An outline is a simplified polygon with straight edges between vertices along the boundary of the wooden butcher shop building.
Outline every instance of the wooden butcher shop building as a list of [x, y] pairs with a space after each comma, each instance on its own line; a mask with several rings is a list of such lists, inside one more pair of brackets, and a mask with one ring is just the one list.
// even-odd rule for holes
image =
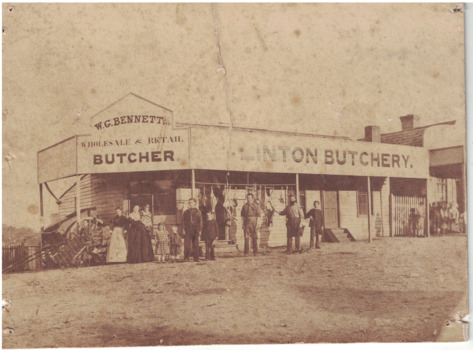
[[[417, 127], [414, 116], [402, 116], [403, 131], [382, 135], [378, 126], [366, 126], [363, 140], [353, 140], [346, 137], [324, 136], [302, 132], [298, 133], [216, 125], [175, 123], [172, 111], [131, 93], [89, 118], [89, 134], [73, 135], [38, 152], [38, 177], [41, 199], [41, 214], [44, 215], [43, 198], [49, 183], [73, 177], [76, 182], [61, 195], [55, 194], [58, 205], [58, 213], [47, 213], [59, 221], [74, 213], [80, 218], [82, 209], [95, 207], [99, 218], [108, 223], [115, 214], [115, 207], [121, 207], [126, 214], [135, 205], [150, 205], [154, 230], [161, 221], [168, 226], [176, 224], [182, 229], [181, 220], [189, 198], [194, 197], [203, 211], [215, 211], [220, 215], [217, 207], [224, 207], [232, 220], [231, 229], [220, 235], [219, 240], [226, 243], [243, 243], [240, 214], [248, 192], [253, 193], [263, 212], [259, 243], [262, 248], [286, 245], [285, 218], [271, 211], [269, 200], [278, 211], [284, 208], [291, 193], [296, 195], [305, 212], [311, 209], [315, 200], [320, 201], [329, 240], [369, 240], [378, 236], [399, 236], [408, 234], [408, 218], [411, 208], [424, 210], [427, 224], [429, 213], [425, 204], [437, 200], [439, 188], [452, 196], [464, 207], [464, 168], [463, 149], [454, 148], [455, 158], [441, 150], [436, 152], [423, 146], [422, 140], [424, 133], [430, 126]], [[308, 244], [310, 234], [304, 233], [301, 243]], [[437, 187], [438, 183], [447, 185], [449, 180], [451, 188]], [[430, 234], [425, 224], [425, 236]], [[442, 169], [456, 169], [453, 173]], [[431, 167], [432, 157], [436, 163]]]

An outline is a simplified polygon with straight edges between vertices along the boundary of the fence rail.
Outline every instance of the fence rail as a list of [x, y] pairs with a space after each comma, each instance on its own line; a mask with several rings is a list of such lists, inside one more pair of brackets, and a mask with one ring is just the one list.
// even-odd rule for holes
[[33, 271], [41, 269], [41, 257], [39, 253], [41, 248], [38, 246], [26, 246], [23, 244], [13, 244], [11, 245], [6, 245], [2, 246], [2, 271], [14, 272]]
[[[415, 209], [417, 213], [421, 210], [425, 211], [424, 212], [424, 220], [427, 216], [426, 209], [426, 205], [421, 206], [420, 202], [426, 204], [426, 197], [400, 196], [391, 195], [391, 227], [393, 236], [408, 236], [413, 234], [409, 225], [409, 217], [411, 209]], [[424, 235], [426, 234], [426, 229], [428, 226], [424, 221]]]

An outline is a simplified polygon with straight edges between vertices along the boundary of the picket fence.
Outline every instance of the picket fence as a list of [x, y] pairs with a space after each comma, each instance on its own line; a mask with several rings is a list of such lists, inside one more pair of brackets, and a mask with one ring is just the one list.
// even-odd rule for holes
[[[390, 220], [392, 236], [408, 236], [413, 235], [409, 226], [409, 215], [412, 208], [414, 208], [417, 212], [421, 207], [420, 203], [424, 204], [424, 211], [426, 211], [426, 197], [403, 196], [399, 196], [391, 195], [391, 213]], [[428, 225], [424, 221], [424, 235], [426, 235]], [[424, 218], [427, 218], [427, 214], [428, 213], [424, 212]]]

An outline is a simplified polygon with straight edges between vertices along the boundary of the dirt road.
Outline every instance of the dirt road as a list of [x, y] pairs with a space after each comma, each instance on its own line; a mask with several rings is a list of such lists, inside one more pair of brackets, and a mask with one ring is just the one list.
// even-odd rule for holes
[[[286, 255], [278, 248], [263, 256], [223, 258], [214, 262], [161, 264], [153, 263], [130, 265], [126, 264], [9, 275], [3, 275], [3, 296], [12, 299], [12, 312], [3, 315], [3, 327], [13, 327], [14, 333], [3, 336], [3, 348], [62, 347], [153, 346], [158, 345], [323, 342], [386, 342], [437, 341], [458, 306], [466, 313], [467, 281], [467, 236], [424, 238], [386, 238], [368, 242], [324, 244], [323, 249], [302, 254]], [[455, 331], [452, 340], [463, 341], [461, 331]]]

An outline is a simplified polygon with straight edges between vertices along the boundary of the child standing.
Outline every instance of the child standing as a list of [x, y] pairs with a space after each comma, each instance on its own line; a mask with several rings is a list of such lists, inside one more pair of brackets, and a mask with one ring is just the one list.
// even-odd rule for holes
[[410, 233], [412, 236], [416, 236], [417, 230], [417, 228], [418, 216], [417, 216], [415, 208], [411, 208], [410, 211], [410, 213], [408, 219], [408, 224]]
[[218, 236], [219, 232], [218, 225], [215, 219], [215, 215], [213, 212], [207, 213], [207, 220], [204, 222], [204, 226], [201, 238], [205, 241], [206, 251], [206, 260], [215, 260], [214, 247], [214, 241]]
[[173, 262], [177, 259], [180, 254], [180, 250], [181, 244], [182, 242], [181, 237], [178, 232], [178, 228], [177, 225], [173, 225], [172, 228], [172, 232], [169, 234], [170, 250], [171, 261]]
[[159, 223], [158, 225], [158, 229], [156, 235], [156, 248], [155, 253], [157, 257], [158, 262], [160, 262], [164, 263], [167, 259], [170, 253], [170, 245], [169, 234], [165, 227], [164, 223]]

